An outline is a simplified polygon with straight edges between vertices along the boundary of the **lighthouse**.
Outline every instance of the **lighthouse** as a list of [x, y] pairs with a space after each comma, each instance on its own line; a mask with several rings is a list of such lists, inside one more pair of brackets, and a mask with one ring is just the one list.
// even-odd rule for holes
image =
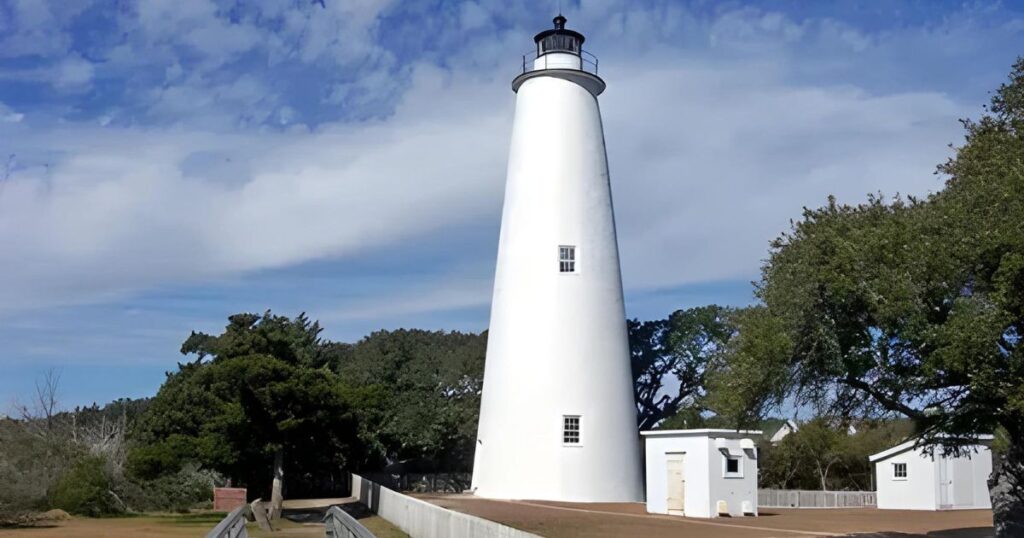
[[536, 50], [523, 59], [522, 72], [512, 82], [516, 100], [496, 269], [472, 487], [475, 494], [486, 498], [551, 500], [577, 502], [625, 502], [643, 500], [640, 454], [617, 241], [602, 123], [597, 99], [606, 86], [597, 73], [597, 59], [583, 50], [584, 35], [565, 27], [566, 19], [559, 14], [552, 28], [535, 35]]

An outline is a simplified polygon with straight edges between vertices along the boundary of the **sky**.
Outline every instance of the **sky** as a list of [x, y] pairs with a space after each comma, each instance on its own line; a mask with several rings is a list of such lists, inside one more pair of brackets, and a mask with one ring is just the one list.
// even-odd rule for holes
[[377, 329], [412, 328], [479, 331], [487, 327], [514, 97], [510, 85], [536, 32], [549, 28], [560, 4], [571, 28], [584, 33], [609, 89], [600, 98], [608, 148], [628, 316], [654, 320], [680, 308], [709, 304], [747, 305], [769, 244], [807, 207], [822, 206], [829, 195], [857, 204], [870, 193], [924, 195], [943, 187], [934, 170], [963, 138], [958, 118], [977, 117], [1024, 47], [1024, 3], [916, 1], [902, 2], [520, 1], [254, 0], [0, 0], [0, 408], [30, 398], [35, 380], [51, 367], [60, 370], [65, 406], [152, 395], [181, 358], [178, 349], [191, 330], [218, 333], [231, 313], [272, 311], [291, 316], [304, 312], [322, 322], [325, 338], [352, 342]]

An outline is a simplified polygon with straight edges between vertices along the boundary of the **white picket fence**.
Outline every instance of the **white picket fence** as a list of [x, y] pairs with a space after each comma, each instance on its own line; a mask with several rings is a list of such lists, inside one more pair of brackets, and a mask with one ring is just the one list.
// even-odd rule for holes
[[394, 525], [413, 538], [541, 538], [536, 535], [470, 515], [457, 512], [390, 490], [353, 473], [351, 477], [351, 495], [355, 497], [371, 511]]
[[873, 507], [877, 505], [876, 492], [858, 491], [829, 491], [758, 489], [758, 506], [770, 508], [850, 508]]

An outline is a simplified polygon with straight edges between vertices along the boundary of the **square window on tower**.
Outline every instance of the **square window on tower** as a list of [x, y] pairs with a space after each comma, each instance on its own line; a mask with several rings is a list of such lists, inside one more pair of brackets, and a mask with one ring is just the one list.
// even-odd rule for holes
[[576, 415], [565, 415], [563, 418], [563, 444], [568, 445], [579, 445], [581, 442], [581, 427], [580, 416]]
[[576, 247], [569, 245], [559, 246], [559, 271], [562, 273], [574, 273], [576, 270]]

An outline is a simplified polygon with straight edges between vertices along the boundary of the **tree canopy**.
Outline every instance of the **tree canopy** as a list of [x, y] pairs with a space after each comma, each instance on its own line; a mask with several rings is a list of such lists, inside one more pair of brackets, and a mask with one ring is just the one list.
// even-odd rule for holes
[[374, 392], [378, 399], [376, 407], [363, 407], [361, 432], [377, 467], [401, 463], [409, 470], [467, 471], [471, 469], [480, 401], [487, 333], [479, 334], [404, 329], [393, 331], [377, 331], [354, 344], [333, 344], [328, 351], [332, 365], [345, 383]]
[[666, 319], [650, 321], [629, 320], [628, 327], [632, 369], [634, 381], [634, 394], [638, 410], [638, 423], [641, 430], [652, 428], [665, 419], [677, 415], [683, 408], [697, 419], [704, 410], [700, 402], [705, 394], [705, 373], [708, 362], [730, 338], [732, 330], [727, 320], [733, 309], [714, 305], [675, 311]]
[[[1018, 60], [1007, 82], [996, 91], [988, 112], [978, 121], [964, 120], [966, 141], [938, 171], [947, 178], [944, 189], [923, 199], [870, 197], [866, 203], [850, 207], [830, 198], [826, 207], [805, 210], [802, 219], [773, 243], [756, 292], [764, 307], [739, 327], [742, 336], [778, 334], [774, 344], [737, 345], [716, 368], [713, 377], [732, 386], [733, 411], [742, 421], [790, 396], [843, 416], [899, 414], [913, 419], [920, 442], [951, 451], [1001, 427], [1008, 433], [1012, 447], [999, 473], [1013, 495], [994, 495], [998, 519], [1024, 503], [1024, 360], [1020, 345], [1024, 327], [1024, 60]], [[765, 384], [762, 372], [775, 379]]]
[[198, 461], [257, 490], [265, 489], [272, 479], [271, 470], [276, 455], [283, 458], [283, 465], [292, 475], [306, 476], [309, 483], [315, 475], [341, 469], [347, 463], [361, 458], [352, 394], [346, 391], [335, 373], [323, 365], [318, 326], [301, 315], [293, 320], [268, 313], [262, 315], [240, 314], [231, 317], [223, 333], [217, 337], [194, 332], [182, 346], [182, 353], [196, 355], [193, 362], [180, 364], [177, 372], [171, 373], [136, 426], [137, 445], [129, 459], [130, 468], [138, 474], [153, 476], [175, 471], [189, 461]]

